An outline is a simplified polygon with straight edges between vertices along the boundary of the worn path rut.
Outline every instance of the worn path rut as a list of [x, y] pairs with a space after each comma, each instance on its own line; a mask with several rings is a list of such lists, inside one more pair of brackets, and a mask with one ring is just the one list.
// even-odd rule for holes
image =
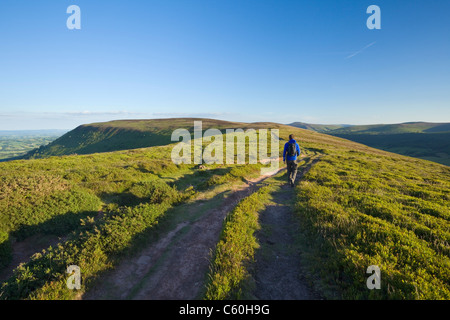
[[[293, 211], [295, 198], [294, 189], [287, 184], [281, 187], [281, 190], [273, 194], [273, 204], [268, 206], [260, 215], [260, 221], [261, 229], [257, 234], [260, 246], [255, 255], [255, 262], [252, 269], [252, 275], [255, 282], [255, 288], [253, 295], [255, 298], [263, 300], [316, 300], [321, 298], [306, 282], [299, 246], [296, 242], [296, 234], [298, 232], [299, 225]], [[297, 176], [297, 183], [310, 168], [319, 159], [315, 159], [309, 164], [300, 170]]]
[[[224, 220], [229, 212], [244, 198], [250, 195], [261, 187], [261, 182], [286, 168], [281, 168], [270, 175], [249, 181], [242, 186], [233, 191], [219, 203], [216, 207], [209, 209], [196, 220], [182, 222], [154, 243], [145, 248], [135, 255], [121, 262], [113, 270], [101, 277], [94, 287], [80, 298], [86, 300], [109, 299], [162, 300], [188, 300], [199, 299], [204, 289], [205, 277], [208, 271], [211, 253], [218, 241]], [[188, 208], [188, 210], [199, 210], [204, 203], [198, 203]]]
[[[202, 291], [206, 274], [208, 270], [211, 250], [213, 250], [219, 238], [224, 219], [227, 215], [241, 200], [254, 192], [260, 187], [259, 183], [271, 175], [267, 175], [253, 180], [247, 180], [245, 184], [233, 191], [215, 207], [208, 210], [198, 220], [182, 222], [155, 243], [144, 249], [136, 255], [122, 262], [110, 272], [101, 278], [94, 287], [81, 298], [86, 300], [95, 299], [126, 299], [149, 300], [189, 300], [198, 298]], [[188, 210], [200, 210], [203, 203], [198, 203], [188, 208]], [[281, 168], [272, 174], [275, 174], [285, 169]]]

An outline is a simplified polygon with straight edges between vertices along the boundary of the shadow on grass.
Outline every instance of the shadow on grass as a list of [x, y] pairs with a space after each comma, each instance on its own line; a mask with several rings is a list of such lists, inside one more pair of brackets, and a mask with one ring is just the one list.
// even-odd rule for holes
[[[144, 246], [149, 245], [157, 241], [180, 223], [187, 222], [187, 229], [192, 222], [200, 218], [212, 208], [221, 206], [229, 190], [215, 192], [214, 196], [206, 200], [202, 199], [179, 203], [161, 214], [153, 224], [144, 226], [144, 229], [132, 235], [131, 240], [127, 241], [126, 246], [108, 253], [102, 245], [104, 239], [99, 232], [99, 249], [106, 254], [106, 261], [92, 267], [100, 271], [86, 277], [83, 281], [88, 290], [98, 283], [97, 279], [101, 278], [109, 272], [104, 269], [106, 265], [116, 266], [126, 257], [136, 253]], [[18, 283], [14, 277], [9, 279], [4, 298], [21, 299], [26, 298], [33, 292], [41, 288], [50, 281], [57, 281], [65, 272], [66, 264], [65, 260], [54, 261], [51, 256], [45, 255], [36, 260], [33, 260], [25, 264], [20, 276], [33, 276]], [[36, 226], [19, 228], [15, 233], [15, 237], [25, 237], [33, 233], [45, 232], [59, 235], [63, 235], [72, 231], [82, 231], [79, 221], [90, 216], [96, 217], [99, 212], [71, 213], [56, 217]], [[197, 190], [209, 189], [205, 183], [213, 176], [225, 175], [230, 172], [232, 168], [215, 168], [207, 170], [197, 170], [192, 173], [188, 173], [176, 180], [173, 184], [180, 188], [187, 185], [193, 185]], [[111, 194], [103, 194], [117, 203], [125, 204], [129, 206], [134, 203], [138, 205], [142, 199], [130, 194]], [[84, 247], [84, 242], [74, 238], [70, 251], [79, 250]], [[98, 227], [102, 224], [98, 222], [85, 228]], [[76, 257], [69, 254], [67, 259], [77, 261]], [[26, 286], [26, 290], [22, 290], [22, 286]], [[62, 292], [55, 292], [56, 296]], [[118, 240], [121, 234], [117, 234]], [[74, 250], [75, 245], [78, 249]]]
[[172, 183], [180, 190], [184, 190], [192, 186], [195, 190], [199, 191], [203, 191], [209, 188], [208, 181], [214, 176], [223, 176], [229, 173], [232, 169], [232, 167], [225, 167], [227, 168], [196, 169], [191, 172], [184, 175]]
[[14, 231], [10, 232], [10, 237], [14, 238], [18, 241], [22, 241], [34, 235], [42, 233], [43, 234], [48, 234], [58, 236], [63, 236], [67, 234], [80, 228], [80, 220], [89, 217], [96, 217], [99, 213], [95, 211], [85, 211], [83, 212], [70, 212], [62, 215], [58, 215], [48, 220], [38, 224], [34, 225], [24, 225]]
[[[77, 232], [92, 227], [92, 225], [88, 226], [83, 226], [80, 222], [81, 219], [87, 219], [87, 217], [96, 217], [99, 212], [91, 211], [86, 211], [82, 212], [70, 212], [63, 215], [56, 216], [44, 222], [34, 225], [25, 225], [16, 230], [10, 232], [9, 236], [8, 251], [8, 255], [2, 256], [2, 266], [0, 270], [1, 281], [8, 282], [10, 286], [14, 286], [19, 285], [12, 275], [14, 270], [17, 269], [19, 263], [23, 263], [29, 267], [33, 265], [33, 261], [29, 259], [35, 253], [40, 253], [55, 243], [55, 237], [61, 237], [66, 236], [72, 232]], [[21, 292], [29, 287], [36, 287], [36, 289], [42, 286], [44, 282], [43, 279], [36, 278], [28, 280], [26, 288], [18, 290]], [[25, 247], [25, 253], [21, 251], [17, 253], [22, 261], [13, 261], [14, 247], [12, 239], [19, 243], [28, 242], [19, 246], [22, 251]], [[20, 293], [16, 293], [11, 296], [12, 299], [21, 299]], [[10, 290], [6, 287], [7, 293], [18, 291], [14, 289]], [[27, 251], [30, 255], [25, 255]], [[3, 298], [0, 295], [0, 300]]]
[[[182, 192], [190, 188], [191, 188], [195, 191], [204, 191], [210, 187], [209, 181], [214, 176], [222, 176], [230, 172], [231, 168], [214, 168], [210, 169], [194, 169], [178, 178], [176, 180], [166, 179], [160, 176], [160, 179], [166, 183], [170, 187], [175, 187], [178, 191]], [[109, 204], [114, 204], [120, 207], [123, 206], [132, 207], [151, 202], [151, 195], [150, 193], [145, 196], [139, 196], [130, 191], [130, 189], [123, 192], [104, 192], [99, 195], [102, 201]], [[169, 199], [160, 199], [163, 200], [171, 200]]]
[[162, 215], [157, 224], [148, 227], [144, 230], [134, 235], [128, 246], [116, 252], [112, 253], [108, 256], [108, 261], [114, 268], [100, 272], [86, 282], [86, 299], [118, 299], [124, 292], [113, 292], [108, 290], [108, 297], [100, 296], [95, 292], [104, 292], [104, 287], [108, 287], [107, 281], [114, 273], [117, 266], [126, 261], [132, 265], [131, 261], [139, 258], [135, 256], [144, 248], [155, 244], [173, 230], [181, 223], [187, 224], [178, 231], [170, 242], [164, 248], [162, 254], [158, 256], [149, 270], [144, 274], [138, 274], [130, 281], [134, 281], [134, 285], [129, 288], [125, 299], [132, 299], [147, 281], [169, 256], [171, 250], [177, 242], [181, 241], [182, 237], [187, 234], [190, 229], [192, 224], [199, 219], [210, 210], [220, 206], [225, 201], [227, 194], [231, 191], [227, 190], [219, 193], [207, 200], [201, 199], [182, 203], [169, 209]]
[[[210, 209], [221, 204], [224, 200], [227, 191], [224, 191], [207, 200], [202, 199], [188, 202], [183, 202], [170, 208], [158, 218], [157, 222], [134, 234], [125, 247], [111, 252], [105, 252], [107, 260], [101, 265], [94, 265], [94, 269], [101, 270], [82, 279], [87, 290], [88, 290], [101, 281], [110, 271], [104, 269], [104, 265], [116, 266], [127, 257], [131, 257], [145, 246], [153, 244], [182, 222], [188, 221], [188, 225], [199, 218]], [[53, 260], [52, 255], [46, 254], [35, 260], [30, 260], [22, 266], [18, 273], [5, 280], [5, 285], [0, 291], [0, 300], [4, 299], [13, 300], [26, 299], [31, 294], [50, 282], [57, 281], [64, 275], [67, 265], [77, 261], [77, 257], [70, 254], [66, 258], [70, 260], [59, 259]], [[104, 221], [82, 227], [79, 220], [91, 216], [97, 216], [99, 212], [83, 212], [81, 213], [72, 213], [54, 218], [41, 224], [34, 226], [24, 227], [14, 232], [14, 236], [23, 239], [33, 234], [39, 234], [40, 232], [51, 233], [55, 235], [64, 235], [75, 230], [73, 241], [70, 252], [75, 252], [84, 248], [84, 241], [79, 241], [77, 234], [82, 231], [99, 227]], [[99, 243], [103, 242], [104, 238], [98, 238]], [[54, 295], [58, 296], [62, 293], [57, 291]], [[35, 252], [41, 252], [44, 247]], [[101, 250], [105, 249], [100, 245]], [[74, 250], [74, 245], [78, 248]]]
[[124, 206], [133, 207], [146, 202], [146, 199], [144, 198], [139, 197], [129, 192], [114, 192], [110, 193], [108, 192], [104, 192], [100, 194], [100, 198], [106, 203], [113, 203], [119, 206]]

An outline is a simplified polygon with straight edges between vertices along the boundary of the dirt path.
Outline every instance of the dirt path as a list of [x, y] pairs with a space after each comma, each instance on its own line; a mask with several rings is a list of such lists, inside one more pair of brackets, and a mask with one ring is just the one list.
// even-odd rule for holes
[[[205, 277], [208, 271], [210, 255], [220, 236], [224, 219], [231, 210], [244, 198], [261, 188], [261, 182], [272, 175], [268, 175], [251, 180], [247, 180], [245, 184], [232, 192], [229, 196], [221, 200], [215, 207], [207, 209], [197, 220], [181, 222], [154, 243], [145, 248], [137, 254], [120, 262], [113, 270], [101, 277], [100, 281], [81, 298], [85, 300], [111, 299], [158, 300], [188, 300], [199, 299], [204, 289]], [[298, 273], [298, 261], [289, 254], [285, 254], [280, 251], [274, 251], [279, 253], [272, 262], [266, 262], [258, 267], [258, 281], [260, 289], [257, 293], [257, 297], [271, 299], [313, 299], [314, 296], [308, 288], [299, 286], [295, 280]], [[280, 192], [280, 205], [266, 210], [263, 219], [264, 224], [273, 225], [275, 238], [269, 238], [265, 241], [271, 241], [289, 249], [286, 245], [292, 241], [291, 235], [285, 235], [285, 231], [293, 226], [288, 202], [294, 190], [290, 189], [286, 192]], [[208, 204], [203, 202], [191, 205], [186, 209], [193, 213], [200, 210]], [[280, 282], [272, 268], [280, 268], [286, 276]], [[309, 159], [307, 169], [315, 162]], [[299, 178], [306, 172], [299, 171]], [[274, 174], [286, 169], [282, 167]], [[289, 295], [283, 294], [286, 290]]]
[[[185, 221], [179, 224], [171, 231], [157, 241], [129, 259], [126, 259], [99, 281], [95, 287], [85, 294], [82, 298], [86, 300], [103, 299], [168, 300], [186, 300], [197, 299], [202, 292], [205, 278], [208, 270], [210, 254], [219, 239], [224, 219], [231, 210], [236, 206], [239, 201], [253, 193], [261, 186], [257, 184], [270, 176], [263, 176], [259, 178], [246, 181], [245, 185], [236, 190], [215, 207], [206, 211], [200, 218], [194, 221]], [[202, 203], [191, 206], [188, 210], [201, 210]], [[281, 167], [276, 173], [285, 169]]]
[[28, 262], [35, 253], [40, 253], [44, 249], [46, 249], [50, 246], [54, 246], [63, 240], [57, 236], [49, 235], [38, 234], [30, 237], [22, 241], [18, 242], [14, 242], [12, 245], [12, 259], [10, 263], [5, 267], [0, 270], [0, 287], [2, 282], [8, 280], [13, 274], [14, 269], [18, 267], [22, 263]]
[[[217, 243], [221, 232], [224, 218], [241, 200], [259, 189], [263, 180], [286, 169], [282, 167], [271, 175], [262, 176], [256, 179], [248, 180], [241, 186], [219, 201], [215, 207], [204, 209], [208, 202], [198, 202], [186, 207], [193, 213], [206, 210], [200, 217], [179, 223], [155, 242], [142, 250], [137, 254], [124, 260], [110, 272], [102, 276], [96, 286], [80, 298], [85, 300], [108, 299], [169, 300], [177, 299], [182, 300], [197, 299], [204, 289], [204, 283], [209, 265], [210, 254]], [[313, 299], [317, 298], [298, 276], [301, 272], [300, 268], [301, 262], [295, 252], [293, 237], [295, 230], [291, 206], [294, 190], [286, 186], [277, 194], [276, 205], [267, 207], [261, 216], [261, 222], [265, 229], [271, 231], [266, 234], [261, 234], [260, 240], [265, 244], [258, 254], [255, 277], [257, 285], [255, 296], [261, 299]], [[0, 270], [0, 280], [8, 278], [12, 273], [12, 266], [16, 267], [21, 262], [28, 261], [31, 255], [62, 239], [55, 237], [46, 237], [45, 242], [41, 236], [30, 238], [23, 242], [14, 244], [13, 251], [14, 256], [10, 267]], [[307, 159], [307, 165], [299, 172], [298, 179], [319, 159]]]
[[[267, 207], [260, 215], [261, 230], [258, 234], [259, 242], [261, 246], [256, 253], [252, 274], [256, 284], [253, 294], [257, 299], [268, 300], [301, 300], [320, 299], [320, 296], [313, 291], [307, 284], [303, 276], [302, 263], [299, 252], [299, 248], [295, 240], [295, 235], [299, 227], [293, 212], [294, 198], [295, 192], [293, 188], [285, 184], [274, 196], [274, 204]], [[297, 174], [297, 183], [301, 178], [311, 167], [319, 159], [315, 159]]]

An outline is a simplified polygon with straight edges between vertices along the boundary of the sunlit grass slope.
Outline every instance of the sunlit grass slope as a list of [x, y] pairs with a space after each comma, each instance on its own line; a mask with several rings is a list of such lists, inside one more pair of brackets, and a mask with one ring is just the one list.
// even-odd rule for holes
[[[450, 168], [435, 163], [382, 153], [367, 149], [333, 147], [327, 149], [320, 162], [313, 167], [297, 188], [298, 199], [296, 209], [303, 228], [306, 257], [313, 272], [319, 275], [322, 290], [331, 298], [362, 299], [450, 299]], [[372, 264], [381, 268], [381, 290], [368, 290], [365, 284], [367, 277], [366, 270]]]
[[[88, 290], [102, 272], [106, 271], [157, 230], [158, 224], [169, 216], [173, 208], [189, 201], [206, 190], [228, 184], [258, 173], [260, 166], [212, 165], [205, 170], [195, 165], [175, 165], [171, 160], [170, 136], [172, 129], [180, 128], [193, 129], [193, 118], [164, 121], [157, 129], [153, 121], [152, 128], [168, 139], [160, 146], [138, 149], [131, 137], [125, 138], [129, 129], [134, 132], [146, 132], [150, 122], [120, 121], [116, 128], [110, 123], [93, 125], [112, 134], [110, 139], [99, 139], [85, 148], [91, 148], [92, 154], [49, 157], [45, 159], [25, 160], [0, 163], [0, 264], [6, 265], [10, 260], [12, 243], [40, 234], [52, 234], [63, 237], [58, 245], [36, 254], [29, 262], [16, 269], [14, 274], [0, 289], [0, 299], [73, 299], [78, 292], [66, 289], [66, 266], [73, 264], [80, 266], [83, 276], [83, 290]], [[241, 124], [214, 120], [205, 121], [203, 127], [229, 128], [280, 129], [280, 148], [290, 133], [295, 133], [302, 149], [309, 154], [322, 156], [320, 162], [313, 167], [297, 190], [298, 197], [296, 209], [303, 228], [299, 236], [307, 245], [305, 250], [312, 272], [320, 275], [322, 291], [330, 291], [330, 297], [369, 298], [448, 298], [449, 286], [449, 208], [448, 204], [450, 173], [447, 167], [430, 162], [392, 154], [342, 139], [310, 131], [272, 123]], [[372, 264], [378, 264], [382, 271], [382, 290], [370, 292], [365, 286], [365, 269]], [[121, 148], [129, 147], [135, 149], [110, 152], [97, 146], [114, 146], [114, 138], [123, 141]], [[82, 139], [73, 145], [79, 147]], [[75, 147], [69, 154], [79, 151]]]

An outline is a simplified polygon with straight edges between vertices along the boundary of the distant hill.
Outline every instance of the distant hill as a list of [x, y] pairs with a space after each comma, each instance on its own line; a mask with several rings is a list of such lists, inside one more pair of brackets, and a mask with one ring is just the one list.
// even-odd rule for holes
[[77, 154], [89, 154], [141, 148], [171, 144], [171, 133], [178, 128], [185, 128], [193, 132], [194, 121], [202, 121], [204, 130], [211, 128], [216, 128], [222, 130], [229, 128], [284, 128], [295, 127], [311, 131], [332, 135], [387, 151], [437, 162], [443, 164], [450, 165], [450, 123], [438, 123], [414, 122], [398, 124], [360, 125], [349, 125], [343, 124], [333, 125], [311, 124], [297, 122], [287, 125], [272, 123], [250, 123], [232, 122], [212, 119], [194, 118], [175, 118], [171, 119], [122, 120], [82, 125], [58, 138], [49, 144], [30, 151], [22, 158], [26, 159]]
[[316, 131], [317, 132], [325, 133], [350, 126], [351, 125], [329, 125], [315, 124], [311, 124], [300, 122], [296, 122], [289, 124], [292, 126], [299, 128]]
[[446, 165], [450, 165], [450, 123], [411, 122], [398, 124], [355, 125], [325, 125], [309, 124], [294, 122], [291, 126], [299, 127], [317, 132], [329, 134], [387, 151], [428, 160], [437, 162]]
[[417, 122], [408, 122], [410, 123], [393, 124], [361, 125], [349, 126], [337, 129], [332, 131], [333, 134], [390, 134], [413, 133], [435, 133], [450, 132], [450, 123], [439, 123]]
[[397, 124], [385, 124], [363, 125], [352, 125], [338, 124], [336, 125], [332, 124], [328, 125], [322, 124], [311, 124], [300, 122], [295, 122], [288, 125], [300, 128], [316, 131], [316, 132], [338, 134], [387, 134], [410, 133], [435, 133], [450, 132], [450, 123], [441, 123], [419, 122], [409, 122]]
[[[241, 296], [248, 284], [258, 252], [264, 254], [270, 245], [265, 239], [265, 226], [270, 226], [271, 230], [285, 230], [285, 222], [291, 223], [295, 230], [287, 241], [296, 246], [287, 248], [294, 253], [300, 252], [307, 281], [326, 299], [366, 300], [371, 299], [450, 299], [450, 216], [448, 208], [450, 197], [450, 167], [427, 161], [391, 153], [331, 135], [274, 123], [243, 123], [201, 119], [205, 128], [268, 128], [279, 129], [281, 149], [290, 134], [295, 134], [302, 148], [303, 157], [299, 164], [299, 179], [297, 188], [285, 188], [286, 173], [282, 172], [260, 183], [251, 183], [260, 173], [261, 165], [209, 164], [201, 167], [193, 164], [175, 165], [171, 159], [172, 145], [108, 152], [103, 151], [169, 143], [172, 130], [178, 128], [192, 129], [194, 119], [120, 121], [92, 124], [76, 128], [48, 146], [40, 148], [36, 156], [91, 152], [95, 154], [0, 162], [0, 300], [59, 300], [84, 299], [85, 295], [101, 291], [109, 296], [111, 287], [123, 297], [132, 298], [128, 290], [137, 290], [149, 282], [149, 273], [145, 269], [131, 286], [111, 286], [111, 272], [121, 272], [130, 265], [131, 254], [141, 261], [155, 244], [164, 259], [191, 233], [196, 240], [198, 231], [217, 249], [209, 270], [219, 270], [219, 276], [209, 275], [197, 284], [206, 289], [212, 283], [217, 285], [219, 292], [235, 291]], [[67, 290], [67, 265], [81, 266], [83, 284], [80, 290]], [[368, 290], [366, 269], [371, 265], [380, 266], [382, 284], [380, 290]], [[189, 268], [186, 277], [198, 276], [197, 266], [207, 258], [195, 248], [180, 260], [188, 259], [195, 268]], [[287, 214], [286, 220], [272, 219], [274, 225], [259, 223], [264, 215], [273, 216]], [[150, 259], [156, 273], [167, 270], [161, 260]], [[438, 135], [442, 133], [415, 133], [421, 136]], [[166, 239], [166, 244], [159, 249], [160, 239]], [[238, 202], [236, 194], [242, 194], [243, 200]], [[223, 216], [216, 215], [217, 208], [223, 211]], [[183, 262], [176, 270], [185, 271]], [[105, 289], [97, 290], [101, 282]], [[27, 255], [19, 250], [26, 247]]]
[[196, 118], [174, 118], [169, 119], [129, 120], [119, 120], [107, 122], [82, 125], [64, 135], [47, 145], [33, 150], [22, 158], [27, 159], [44, 158], [52, 156], [59, 156], [77, 154], [88, 154], [141, 148], [167, 145], [172, 143], [171, 138], [172, 133], [175, 129], [182, 128], [188, 129], [190, 132], [194, 132], [194, 121], [202, 121], [203, 129], [214, 128], [221, 130], [242, 128], [242, 129], [264, 127], [271, 128], [288, 127], [290, 126], [271, 123], [245, 123], [224, 121], [220, 120]]

